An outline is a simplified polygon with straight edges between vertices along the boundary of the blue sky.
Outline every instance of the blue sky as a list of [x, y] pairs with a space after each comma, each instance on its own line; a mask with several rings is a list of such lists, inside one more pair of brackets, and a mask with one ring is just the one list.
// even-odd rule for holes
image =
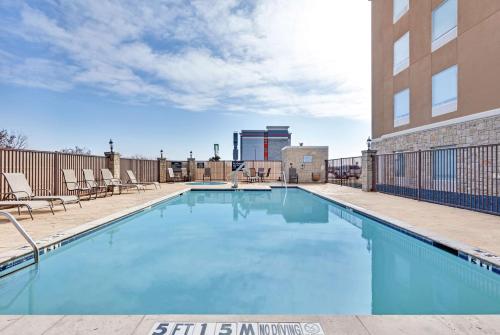
[[122, 154], [155, 157], [162, 148], [171, 159], [183, 159], [192, 150], [197, 158], [206, 160], [212, 153], [213, 143], [220, 143], [222, 158], [231, 159], [233, 130], [262, 129], [267, 125], [290, 125], [293, 145], [303, 141], [307, 145], [330, 145], [330, 156], [356, 155], [363, 148], [370, 131], [370, 4], [363, 1], [323, 0], [188, 1], [175, 0], [139, 2], [102, 0], [46, 1], [19, 1], [3, 0], [0, 5], [0, 127], [24, 133], [29, 137], [29, 148], [51, 150], [77, 145], [87, 147], [98, 155], [107, 149], [107, 143], [111, 137]]

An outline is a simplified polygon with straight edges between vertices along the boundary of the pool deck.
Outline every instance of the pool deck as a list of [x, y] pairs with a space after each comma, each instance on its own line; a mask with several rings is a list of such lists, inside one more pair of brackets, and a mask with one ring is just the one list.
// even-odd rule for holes
[[500, 328], [500, 316], [254, 316], [237, 316], [231, 315], [225, 316], [205, 315], [134, 315], [132, 316], [0, 316], [0, 333], [4, 335], [32, 334], [38, 335], [87, 334], [133, 334], [141, 335], [152, 334], [151, 330], [156, 322], [222, 322], [226, 323], [233, 322], [319, 322], [325, 334], [381, 335], [396, 334], [420, 335], [447, 334], [499, 334]]
[[[174, 321], [265, 322], [320, 322], [326, 334], [492, 334], [500, 334], [500, 316], [281, 316], [182, 316], [176, 315], [154, 316], [142, 316], [0, 316], [0, 334], [7, 334], [112, 334], [148, 334], [154, 323], [162, 321]], [[301, 185], [302, 188], [338, 202], [344, 203], [418, 233], [459, 246], [471, 252], [481, 248], [481, 253], [489, 252], [500, 256], [500, 217], [377, 193], [366, 193], [356, 189], [328, 184]], [[229, 184], [218, 186], [187, 186], [181, 183], [175, 184], [163, 184], [161, 189], [138, 193], [134, 192], [95, 200], [82, 202], [82, 209], [75, 205], [69, 205], [67, 213], [58, 205], [55, 216], [46, 211], [35, 211], [33, 221], [26, 215], [19, 216], [13, 211], [18, 220], [40, 246], [47, 245], [98, 226], [136, 210], [147, 207], [161, 199], [166, 199], [193, 188], [229, 188]], [[30, 249], [12, 225], [3, 224], [7, 221], [0, 220], [0, 263], [27, 253]], [[268, 188], [271, 184], [241, 184], [239, 188]]]

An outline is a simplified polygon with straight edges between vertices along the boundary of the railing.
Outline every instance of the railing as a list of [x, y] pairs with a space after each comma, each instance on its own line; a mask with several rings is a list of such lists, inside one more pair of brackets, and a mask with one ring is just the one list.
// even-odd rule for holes
[[4, 217], [12, 223], [18, 231], [32, 247], [34, 251], [34, 262], [37, 263], [39, 262], [39, 249], [35, 242], [19, 223], [11, 214], [3, 211], [0, 211], [0, 216]]
[[438, 148], [430, 150], [377, 155], [375, 159], [375, 186], [377, 191], [410, 198], [500, 215], [500, 199], [499, 194], [500, 182], [499, 159], [500, 149], [499, 145], [484, 145], [480, 146], [456, 148], [452, 147]]
[[330, 183], [357, 188], [361, 188], [361, 172], [362, 174], [361, 161], [362, 161], [361, 156], [357, 157], [353, 157], [333, 159], [327, 161], [327, 174], [326, 179], [328, 183]]

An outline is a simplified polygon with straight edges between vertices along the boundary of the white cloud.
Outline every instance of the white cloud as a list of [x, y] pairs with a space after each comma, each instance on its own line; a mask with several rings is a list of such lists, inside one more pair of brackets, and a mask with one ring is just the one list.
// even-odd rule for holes
[[369, 5], [363, 2], [339, 0], [320, 0], [192, 1], [188, 3], [179, 0], [142, 2], [103, 0], [77, 0], [69, 2], [46, 2], [43, 9], [23, 5], [18, 7], [21, 21], [9, 30], [11, 36], [29, 44], [45, 46], [47, 52], [43, 55], [33, 55], [29, 58], [0, 57], [4, 64], [16, 64], [7, 71], [0, 71], [0, 80], [57, 90], [67, 90], [83, 85], [136, 100], [169, 104], [188, 110], [218, 110], [222, 112], [253, 112], [265, 114], [299, 113], [318, 117], [339, 116], [354, 118], [368, 118], [370, 102], [370, 60]]

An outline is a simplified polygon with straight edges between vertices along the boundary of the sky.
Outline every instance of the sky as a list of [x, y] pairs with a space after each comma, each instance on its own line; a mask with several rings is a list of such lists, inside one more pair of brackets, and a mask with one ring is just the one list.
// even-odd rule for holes
[[204, 0], [196, 1], [174, 0], [143, 1], [109, 0], [35, 1], [1, 0], [0, 8], [0, 127], [27, 135], [29, 149], [56, 150], [75, 146], [86, 147], [96, 155], [107, 151], [110, 137], [115, 143], [115, 149], [124, 156], [139, 155], [155, 159], [162, 148], [169, 159], [185, 159], [191, 150], [197, 159], [207, 159], [213, 155], [213, 143], [219, 143], [222, 159], [232, 159], [232, 133], [244, 129], [264, 129], [266, 125], [288, 125], [292, 134], [292, 145], [329, 145], [331, 158], [359, 155], [370, 133], [370, 47], [370, 2], [355, 0]]

